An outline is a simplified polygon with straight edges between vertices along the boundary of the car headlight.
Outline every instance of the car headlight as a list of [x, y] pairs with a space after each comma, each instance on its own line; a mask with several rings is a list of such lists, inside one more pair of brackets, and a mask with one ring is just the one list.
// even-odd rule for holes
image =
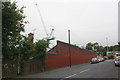
[[117, 63], [117, 61], [114, 62]]

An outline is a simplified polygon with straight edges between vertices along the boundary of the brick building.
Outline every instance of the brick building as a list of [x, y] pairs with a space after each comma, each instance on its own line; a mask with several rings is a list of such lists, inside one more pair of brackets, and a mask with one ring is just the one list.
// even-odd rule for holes
[[[78, 64], [83, 63], [90, 62], [91, 58], [98, 56], [93, 52], [83, 49], [80, 48], [76, 46], [72, 45], [70, 45], [67, 43], [59, 41], [57, 41], [57, 45], [47, 52], [49, 53], [46, 57], [46, 66], [45, 64], [46, 69], [51, 68], [61, 67], [70, 65], [70, 59], [71, 61], [72, 66], [74, 64]], [[70, 46], [71, 56], [72, 57], [69, 57], [69, 48]]]

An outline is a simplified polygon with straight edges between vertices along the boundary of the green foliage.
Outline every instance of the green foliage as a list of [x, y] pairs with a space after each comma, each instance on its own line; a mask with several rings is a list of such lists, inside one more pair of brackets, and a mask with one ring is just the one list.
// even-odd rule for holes
[[114, 56], [108, 56], [108, 59], [114, 59]]
[[39, 55], [35, 57], [37, 58], [42, 58], [46, 56], [47, 49], [48, 45], [47, 41], [43, 40], [38, 40], [40, 41], [36, 42], [35, 46], [36, 54]]
[[45, 57], [47, 53], [47, 49], [49, 44], [46, 40], [38, 40], [40, 41], [36, 42], [35, 47], [36, 54], [35, 52], [36, 55], [33, 57], [36, 59], [41, 59], [43, 67], [45, 64]]
[[33, 58], [33, 56], [35, 52], [34, 47], [35, 49], [35, 44], [30, 42], [28, 38], [26, 37], [24, 37], [24, 39], [21, 45], [20, 52], [21, 56], [21, 60], [27, 60], [31, 58]]
[[47, 52], [47, 48], [49, 44], [48, 43], [46, 40], [40, 40], [35, 43], [31, 43], [28, 38], [24, 37], [24, 39], [21, 46], [20, 51], [21, 56], [21, 60], [25, 60], [34, 59], [41, 59], [42, 63], [43, 66], [45, 63], [45, 57]]
[[93, 50], [97, 49], [98, 50], [100, 48], [97, 42], [95, 43], [88, 42], [90, 43], [86, 44], [86, 49], [91, 50], [95, 51]]
[[109, 51], [118, 51], [119, 49], [118, 50], [118, 45], [116, 45], [108, 47]]
[[16, 59], [18, 54], [19, 50], [17, 46], [21, 47], [20, 46], [22, 39], [23, 36], [19, 33], [24, 32], [24, 25], [26, 22], [24, 20], [25, 16], [23, 14], [23, 8], [25, 7], [23, 7], [19, 9], [18, 8], [16, 4], [16, 2], [10, 3], [12, 2], [2, 2], [3, 7], [2, 10], [2, 51], [4, 59], [12, 60]]
[[91, 50], [92, 50], [93, 45], [90, 41], [87, 45], [86, 43], [86, 49]]
[[23, 14], [23, 8], [25, 7], [23, 7], [19, 9], [18, 8], [16, 4], [16, 2], [10, 3], [12, 2], [3, 2], [2, 5], [3, 3], [2, 14], [2, 19], [3, 17], [2, 22], [2, 50], [3, 56], [4, 58], [2, 59], [9, 60], [18, 60], [19, 57], [20, 61], [22, 60], [37, 59], [41, 59], [43, 66], [45, 63], [45, 58], [47, 50], [47, 48], [49, 45], [49, 41], [43, 40], [39, 40], [39, 41], [35, 43], [31, 43], [28, 39], [28, 38], [22, 35], [21, 36], [21, 32], [24, 32], [24, 26], [26, 22], [24, 20], [25, 16]]
[[119, 45], [109, 46], [104, 46], [106, 47], [100, 46], [97, 42], [95, 43], [88, 42], [90, 43], [86, 44], [86, 49], [95, 51], [97, 54], [105, 55], [107, 51], [119, 51], [120, 49], [119, 50]]

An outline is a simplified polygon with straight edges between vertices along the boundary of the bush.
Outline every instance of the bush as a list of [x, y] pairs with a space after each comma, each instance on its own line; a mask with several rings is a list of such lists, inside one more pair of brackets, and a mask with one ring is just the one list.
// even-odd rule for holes
[[114, 59], [114, 56], [108, 56], [108, 59]]

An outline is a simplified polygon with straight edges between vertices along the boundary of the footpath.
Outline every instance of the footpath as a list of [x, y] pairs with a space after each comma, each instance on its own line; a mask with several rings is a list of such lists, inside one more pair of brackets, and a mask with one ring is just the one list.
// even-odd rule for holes
[[64, 71], [69, 71], [71, 68], [71, 70], [74, 69], [90, 64], [91, 63], [84, 63], [80, 64], [72, 65], [71, 67], [69, 66], [61, 67], [47, 70], [43, 72], [34, 74], [24, 75], [17, 76], [16, 78], [39, 78], [43, 76], [44, 78], [44, 75], [48, 74], [46, 75], [50, 74], [51, 75], [53, 73]]

